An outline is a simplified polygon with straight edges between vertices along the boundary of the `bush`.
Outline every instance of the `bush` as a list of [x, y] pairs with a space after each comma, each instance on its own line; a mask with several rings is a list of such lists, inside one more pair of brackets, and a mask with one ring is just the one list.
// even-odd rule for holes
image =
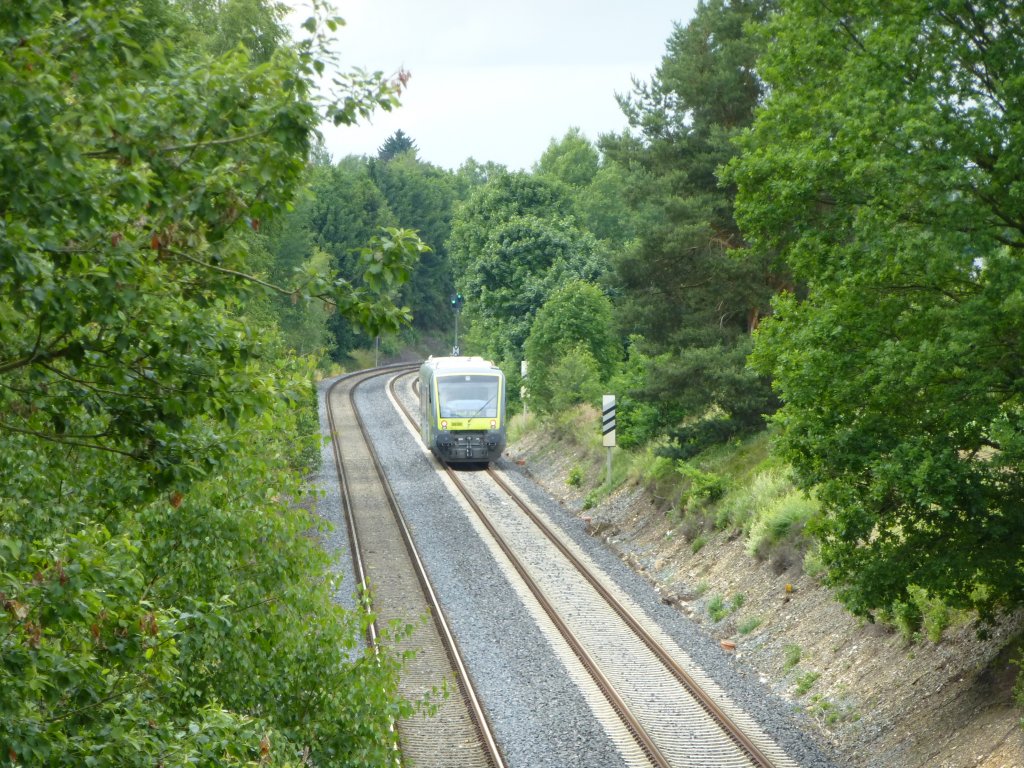
[[815, 500], [798, 491], [790, 491], [776, 500], [758, 513], [752, 524], [746, 546], [748, 553], [760, 559], [765, 559], [769, 554], [772, 547], [786, 540], [791, 540], [799, 536], [808, 520], [817, 512], [818, 506]]
[[688, 487], [684, 491], [680, 501], [680, 508], [686, 508], [691, 502], [698, 506], [717, 501], [724, 495], [727, 486], [724, 478], [716, 474], [704, 471], [683, 461], [676, 461], [675, 468], [678, 474], [688, 482]]
[[720, 529], [731, 528], [738, 530], [746, 530], [757, 515], [776, 501], [779, 497], [792, 490], [792, 485], [784, 473], [776, 469], [771, 469], [757, 474], [749, 484], [726, 496], [721, 505], [717, 522]]

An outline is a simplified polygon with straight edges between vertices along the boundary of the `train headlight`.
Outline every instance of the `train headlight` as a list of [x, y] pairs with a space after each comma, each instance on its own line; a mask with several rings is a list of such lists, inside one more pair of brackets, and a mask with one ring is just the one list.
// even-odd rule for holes
[[495, 431], [496, 427], [496, 420], [491, 420], [490, 423], [490, 429]]
[[446, 421], [441, 421], [441, 429], [443, 430], [447, 430], [448, 428], [448, 422]]

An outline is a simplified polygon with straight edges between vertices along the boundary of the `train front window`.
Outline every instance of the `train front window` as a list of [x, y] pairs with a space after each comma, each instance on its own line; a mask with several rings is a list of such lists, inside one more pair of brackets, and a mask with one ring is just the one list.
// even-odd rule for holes
[[498, 376], [462, 374], [441, 377], [437, 379], [440, 418], [497, 418], [499, 402], [499, 381]]

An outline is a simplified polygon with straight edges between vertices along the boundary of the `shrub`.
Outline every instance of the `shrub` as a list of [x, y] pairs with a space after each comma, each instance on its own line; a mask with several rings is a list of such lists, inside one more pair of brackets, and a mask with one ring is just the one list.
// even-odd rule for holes
[[751, 527], [746, 546], [748, 553], [760, 559], [767, 557], [773, 545], [800, 535], [807, 521], [818, 511], [818, 503], [801, 492], [793, 490], [780, 497], [759, 512]]
[[568, 485], [577, 488], [581, 486], [583, 478], [583, 471], [579, 465], [575, 465], [569, 470], [566, 482]]
[[701, 550], [706, 544], [708, 540], [706, 536], [699, 536], [694, 539], [691, 545], [691, 551], [695, 554]]
[[709, 615], [713, 621], [717, 622], [726, 617], [730, 612], [726, 605], [723, 597], [719, 595], [715, 595], [709, 600], [707, 608]]
[[704, 471], [683, 461], [676, 461], [675, 470], [688, 482], [688, 486], [684, 492], [679, 505], [684, 508], [692, 502], [698, 506], [719, 500], [724, 494], [726, 490], [726, 484], [725, 479], [716, 474]]

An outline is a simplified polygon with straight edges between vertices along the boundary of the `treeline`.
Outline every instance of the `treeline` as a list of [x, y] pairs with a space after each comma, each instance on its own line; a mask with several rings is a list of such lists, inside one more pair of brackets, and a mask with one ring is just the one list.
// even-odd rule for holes
[[517, 397], [521, 359], [530, 360], [526, 389], [532, 409], [543, 415], [613, 390], [619, 397], [618, 428], [623, 447], [651, 446], [679, 461], [773, 425], [777, 452], [818, 507], [810, 522], [830, 583], [850, 609], [863, 616], [916, 611], [923, 598], [991, 617], [1024, 604], [1024, 545], [1022, 275], [1024, 200], [1020, 194], [1022, 118], [1021, 4], [991, 1], [947, 5], [913, 1], [823, 5], [799, 0], [709, 0], [671, 34], [660, 68], [619, 100], [630, 128], [591, 142], [574, 129], [552, 143], [530, 172], [447, 173], [447, 189], [459, 178], [442, 253], [454, 287], [465, 296], [463, 349], [500, 362]]
[[423, 162], [412, 138], [398, 132], [372, 157], [329, 158], [315, 137], [322, 118], [346, 125], [397, 102], [402, 80], [353, 72], [331, 99], [314, 95], [315, 75], [331, 62], [321, 45], [337, 20], [311, 18], [304, 41], [289, 40], [277, 5], [260, 0], [28, 0], [0, 5], [0, 648], [0, 765], [377, 765], [388, 759], [391, 721], [414, 707], [393, 697], [400, 658], [364, 658], [355, 646], [368, 617], [333, 605], [337, 583], [311, 534], [301, 475], [317, 452], [314, 370], [409, 324], [447, 353], [454, 318], [448, 297], [461, 292], [460, 346], [504, 366], [514, 398], [524, 384], [532, 412], [549, 415], [612, 391], [619, 395], [619, 444], [683, 461], [771, 426], [778, 454], [814, 501], [811, 525], [830, 584], [858, 615], [910, 610], [923, 596], [988, 618], [1024, 605], [1023, 219], [1022, 8], [1017, 2], [866, 2], [823, 5], [809, 0], [709, 0], [670, 34], [660, 67], [619, 100], [630, 127], [592, 142], [575, 129], [554, 140], [528, 173], [470, 159], [454, 172]]

